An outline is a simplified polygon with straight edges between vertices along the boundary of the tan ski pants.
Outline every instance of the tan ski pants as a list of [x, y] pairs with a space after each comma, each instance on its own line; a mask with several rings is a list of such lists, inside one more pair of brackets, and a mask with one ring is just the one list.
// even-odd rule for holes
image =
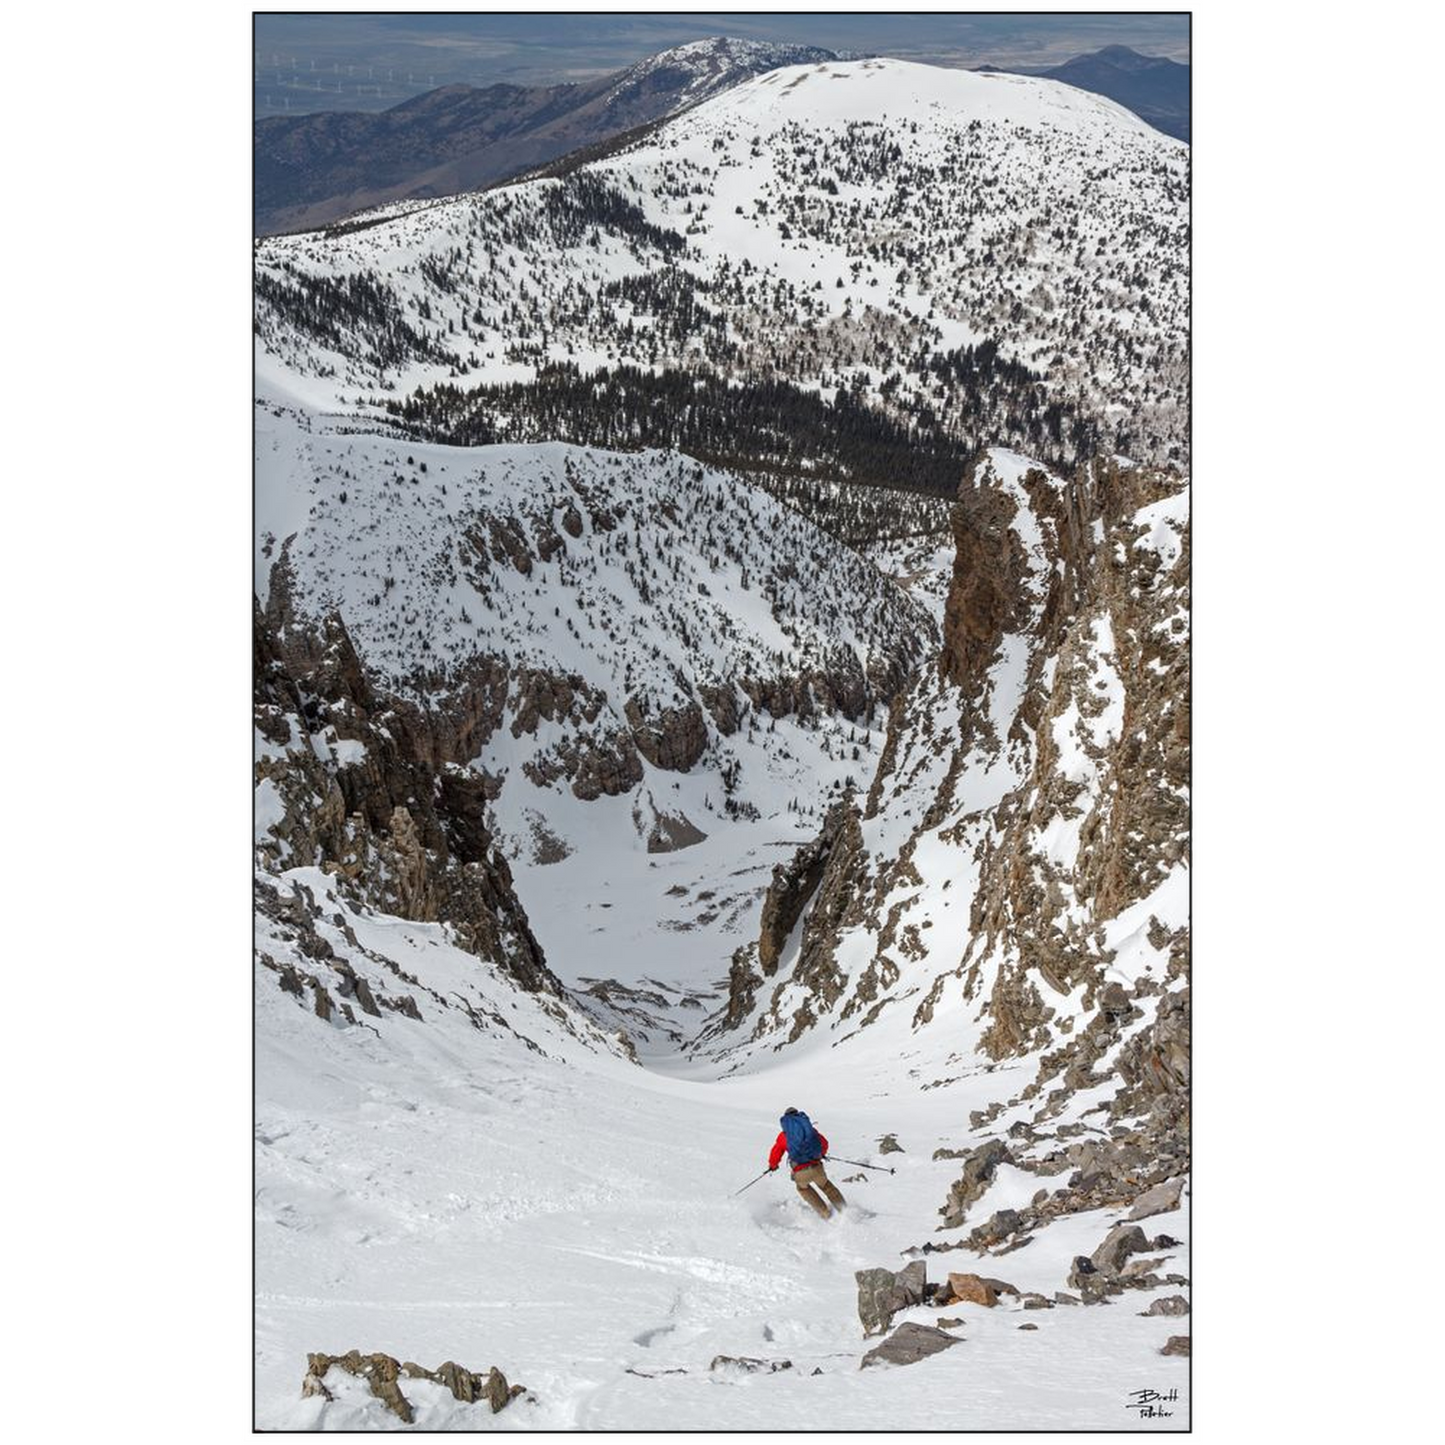
[[839, 1189], [827, 1177], [820, 1161], [807, 1166], [793, 1174], [793, 1181], [801, 1197], [822, 1219], [832, 1217], [827, 1200], [838, 1210], [846, 1203]]

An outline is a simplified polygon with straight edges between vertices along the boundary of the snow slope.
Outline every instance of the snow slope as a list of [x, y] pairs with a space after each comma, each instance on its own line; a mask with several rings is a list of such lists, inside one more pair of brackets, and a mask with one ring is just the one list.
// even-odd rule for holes
[[[306, 1352], [360, 1350], [503, 1371], [533, 1393], [498, 1415], [412, 1385], [423, 1428], [763, 1429], [803, 1418], [815, 1429], [1188, 1427], [1188, 1362], [1158, 1353], [1189, 1322], [1140, 1312], [1188, 1283], [1188, 1206], [1145, 1222], [1159, 1270], [1090, 1308], [948, 1307], [964, 1343], [906, 1370], [864, 1370], [853, 1271], [925, 1257], [932, 1280], [974, 1269], [1053, 1298], [1150, 1181], [1187, 1172], [1187, 490], [1179, 477], [1116, 461], [1067, 477], [999, 446], [982, 456], [943, 547], [936, 533], [882, 538], [856, 552], [747, 481], [666, 451], [610, 453], [552, 442], [467, 449], [417, 444], [392, 432], [381, 404], [424, 383], [532, 378], [547, 361], [795, 378], [827, 395], [846, 383], [902, 417], [958, 403], [932, 357], [987, 336], [1167, 452], [1182, 439], [1187, 153], [1108, 102], [1041, 81], [864, 61], [779, 71], [709, 102], [587, 170], [608, 192], [548, 179], [258, 248], [257, 585], [269, 662], [258, 762], [257, 1175], [258, 1427], [390, 1428], [377, 1400], [300, 1398]], [[787, 1104], [809, 1109], [842, 1157], [891, 1165], [894, 1175], [831, 1167], [855, 1208], [823, 1225], [777, 1176], [750, 1187]], [[849, 818], [767, 972], [759, 961], [767, 904], [825, 818]], [[965, 1210], [954, 1208], [966, 1151], [1005, 1142], [1010, 1154]], [[489, 956], [485, 912], [443, 922], [453, 886], [492, 898], [512, 931]], [[1181, 1391], [1173, 1418], [1139, 1421], [1127, 1408], [1138, 1387]], [[774, 1374], [709, 1367], [720, 1355], [791, 1362]], [[327, 816], [298, 827], [297, 799]]]
[[[855, 1268], [904, 1266], [903, 1251], [930, 1241], [956, 1164], [929, 1159], [934, 1147], [958, 1144], [968, 1112], [1023, 1081], [1027, 1065], [986, 1066], [971, 1058], [962, 1015], [920, 1037], [884, 1024], [842, 1048], [804, 1047], [720, 1081], [662, 1076], [590, 1050], [548, 1018], [532, 997], [478, 981], [475, 960], [449, 946], [440, 927], [356, 914], [315, 870], [297, 874], [369, 949], [437, 988], [460, 984], [545, 1049], [543, 1057], [512, 1033], [477, 1033], [463, 1013], [422, 1002], [423, 1021], [388, 1012], [372, 1031], [328, 1025], [257, 971], [257, 1426], [262, 1429], [395, 1427], [374, 1398], [301, 1399], [306, 1353], [380, 1350], [433, 1367], [448, 1358], [482, 1371], [494, 1363], [535, 1395], [499, 1414], [408, 1384], [420, 1429], [667, 1429], [705, 1420], [717, 1429], [765, 1429], [805, 1417], [811, 1429], [925, 1429], [937, 1426], [941, 1401], [954, 1428], [1128, 1428], [1127, 1393], [1143, 1384], [1182, 1391], [1173, 1427], [1188, 1421], [1188, 1362], [1156, 1354], [1183, 1321], [1137, 1315], [1158, 1292], [1134, 1292], [1110, 1308], [910, 1310], [898, 1320], [963, 1316], [960, 1347], [904, 1370], [858, 1369], [865, 1342], [856, 1312]], [[812, 1110], [837, 1154], [895, 1167], [895, 1176], [831, 1166], [855, 1210], [826, 1225], [808, 1213], [779, 1173], [730, 1198], [764, 1167], [779, 1113], [789, 1103]], [[1105, 1210], [1059, 1223], [1032, 1248], [983, 1267], [1024, 1289], [1058, 1289], [1073, 1255], [1094, 1249], [1113, 1219]], [[708, 1367], [717, 1355], [792, 1361], [792, 1369], [764, 1376]], [[929, 1257], [929, 1278], [978, 1266], [969, 1255]], [[1186, 1213], [1147, 1223], [1188, 1242]], [[895, 1131], [905, 1152], [877, 1156], [875, 1142]]]

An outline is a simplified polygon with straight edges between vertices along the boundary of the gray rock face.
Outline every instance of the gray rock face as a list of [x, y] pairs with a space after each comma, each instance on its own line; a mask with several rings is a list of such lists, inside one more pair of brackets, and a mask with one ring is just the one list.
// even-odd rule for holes
[[637, 750], [653, 766], [667, 771], [688, 772], [701, 756], [707, 745], [707, 731], [702, 708], [694, 701], [663, 710], [657, 716], [650, 716], [636, 699], [628, 699], [625, 712]]
[[1126, 1259], [1132, 1254], [1147, 1252], [1151, 1246], [1142, 1229], [1134, 1225], [1120, 1224], [1113, 1229], [1091, 1256], [1091, 1262], [1096, 1270], [1111, 1275], [1122, 1274]]
[[[281, 746], [279, 752], [256, 761], [255, 782], [269, 781], [279, 796], [284, 814], [259, 849], [271, 867], [311, 865], [336, 874], [373, 906], [409, 920], [451, 923], [463, 947], [495, 965], [527, 991], [560, 996], [563, 987], [547, 966], [513, 886], [510, 868], [485, 825], [486, 780], [437, 761], [434, 746], [403, 702], [380, 695], [366, 677], [343, 620], [335, 613], [312, 625], [284, 615], [285, 627], [254, 605], [254, 708], [257, 730]], [[347, 743], [361, 743], [362, 760], [339, 769], [324, 764], [302, 734], [326, 727]], [[355, 995], [364, 1012], [373, 1013], [358, 988]], [[273, 588], [278, 612], [285, 589]]]
[[898, 1327], [889, 1338], [864, 1355], [859, 1368], [881, 1365], [908, 1365], [958, 1344], [960, 1340], [935, 1327], [909, 1322]]
[[985, 1247], [999, 1243], [1018, 1231], [1024, 1224], [1024, 1218], [1017, 1210], [1008, 1209], [998, 1211], [982, 1224], [975, 1228], [969, 1235], [969, 1244], [980, 1247]]
[[1001, 1139], [991, 1139], [970, 1154], [964, 1166], [961, 1177], [951, 1186], [948, 1201], [940, 1211], [944, 1216], [943, 1228], [955, 1228], [962, 1225], [969, 1207], [984, 1194], [1000, 1163], [1011, 1162], [1012, 1156], [1008, 1147]]
[[1127, 1218], [1130, 1222], [1139, 1220], [1178, 1208], [1185, 1180], [1181, 1177], [1151, 1188], [1139, 1197]]
[[1190, 1357], [1190, 1336], [1172, 1336], [1160, 1350], [1161, 1355]]
[[866, 1335], [877, 1335], [885, 1332], [896, 1312], [925, 1302], [926, 1264], [917, 1259], [898, 1272], [877, 1268], [854, 1272], [858, 1287], [858, 1311]]
[[845, 820], [846, 808], [836, 804], [826, 816], [818, 837], [798, 849], [791, 859], [776, 866], [762, 908], [758, 961], [765, 975], [775, 974], [782, 947], [817, 890]]

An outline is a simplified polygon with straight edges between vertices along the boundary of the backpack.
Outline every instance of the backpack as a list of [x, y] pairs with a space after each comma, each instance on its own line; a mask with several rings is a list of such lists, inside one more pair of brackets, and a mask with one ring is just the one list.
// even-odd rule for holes
[[806, 1114], [799, 1111], [793, 1111], [780, 1118], [781, 1129], [785, 1136], [790, 1163], [796, 1167], [819, 1160], [823, 1154], [822, 1145], [816, 1130]]

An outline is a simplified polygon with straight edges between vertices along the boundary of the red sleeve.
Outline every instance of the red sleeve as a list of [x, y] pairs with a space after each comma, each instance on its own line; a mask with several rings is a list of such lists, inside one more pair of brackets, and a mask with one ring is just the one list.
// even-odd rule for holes
[[777, 1167], [786, 1149], [786, 1137], [784, 1133], [780, 1132], [769, 1156], [768, 1162], [770, 1170]]
[[818, 1136], [822, 1149], [822, 1154], [827, 1155], [829, 1147], [826, 1137], [819, 1132]]

